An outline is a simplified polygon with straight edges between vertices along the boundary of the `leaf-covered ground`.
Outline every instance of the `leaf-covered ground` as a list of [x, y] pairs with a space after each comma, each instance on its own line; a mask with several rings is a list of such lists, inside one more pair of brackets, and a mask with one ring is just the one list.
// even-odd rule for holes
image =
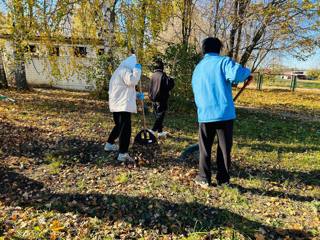
[[[22, 93], [7, 90], [0, 93], [16, 99], [16, 103], [0, 101], [0, 239], [259, 239], [320, 239], [320, 94], [282, 91], [248, 91], [239, 99], [238, 118], [235, 124], [235, 135], [233, 152], [232, 183], [229, 187], [198, 188], [193, 182], [197, 169], [197, 154], [182, 160], [179, 155], [185, 147], [197, 142], [197, 124], [192, 105], [189, 112], [170, 111], [166, 120], [167, 129], [172, 135], [166, 139], [161, 140], [158, 147], [143, 149], [134, 146], [131, 153], [137, 160], [135, 165], [120, 165], [116, 163], [114, 154], [108, 154], [103, 151], [103, 146], [113, 125], [106, 102], [95, 100], [85, 93], [38, 89], [32, 92]], [[133, 117], [133, 137], [141, 127], [140, 115]], [[148, 122], [152, 122], [152, 115], [148, 115]]]

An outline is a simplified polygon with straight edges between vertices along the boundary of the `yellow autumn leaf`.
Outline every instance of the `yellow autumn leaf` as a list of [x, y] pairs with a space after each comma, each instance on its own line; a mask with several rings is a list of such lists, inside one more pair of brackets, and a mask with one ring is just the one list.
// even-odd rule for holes
[[293, 224], [292, 225], [292, 229], [297, 230], [302, 230], [303, 228], [299, 223], [295, 223]]
[[60, 231], [64, 229], [64, 225], [63, 227], [58, 220], [54, 220], [52, 224], [51, 225], [50, 229], [53, 231]]
[[56, 240], [57, 238], [56, 234], [54, 233], [53, 232], [50, 236], [50, 240]]
[[12, 215], [12, 219], [11, 217], [12, 221], [16, 221], [18, 217], [18, 216], [19, 215], [16, 214]]

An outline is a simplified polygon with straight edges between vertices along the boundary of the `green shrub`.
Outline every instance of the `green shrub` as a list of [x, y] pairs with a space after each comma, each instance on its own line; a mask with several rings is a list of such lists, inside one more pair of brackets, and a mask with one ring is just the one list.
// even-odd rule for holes
[[108, 54], [104, 54], [99, 56], [98, 57], [88, 68], [87, 71], [87, 75], [88, 81], [95, 84], [96, 88], [94, 92], [93, 93], [94, 95], [101, 99], [107, 99], [108, 97], [108, 89], [109, 81], [115, 69], [118, 65], [119, 63], [119, 59], [113, 55], [112, 59]]
[[196, 50], [195, 46], [187, 46], [179, 44], [173, 44], [168, 47], [162, 57], [166, 65], [169, 69], [168, 74], [175, 79], [175, 87], [173, 91], [173, 96], [177, 98], [175, 99], [184, 98], [187, 102], [192, 101], [193, 97], [191, 82], [192, 78], [192, 74], [194, 69], [196, 65], [200, 60], [201, 56]]

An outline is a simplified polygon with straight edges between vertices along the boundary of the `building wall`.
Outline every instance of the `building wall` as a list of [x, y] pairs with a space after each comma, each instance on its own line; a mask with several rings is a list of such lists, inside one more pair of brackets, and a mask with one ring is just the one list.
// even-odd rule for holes
[[[35, 53], [26, 63], [26, 76], [28, 84], [32, 86], [50, 86], [65, 89], [89, 91], [95, 89], [95, 84], [87, 80], [85, 68], [91, 65], [96, 58], [97, 58], [96, 49], [87, 45], [78, 45], [64, 44], [59, 46], [59, 56], [52, 57], [48, 57]], [[13, 50], [10, 42], [8, 40], [5, 45], [4, 64], [7, 76], [9, 76], [13, 68], [12, 64], [13, 54]], [[77, 57], [73, 55], [73, 47], [76, 46], [87, 47], [87, 55], [84, 57]], [[45, 48], [36, 43], [30, 43], [37, 46], [40, 52]]]

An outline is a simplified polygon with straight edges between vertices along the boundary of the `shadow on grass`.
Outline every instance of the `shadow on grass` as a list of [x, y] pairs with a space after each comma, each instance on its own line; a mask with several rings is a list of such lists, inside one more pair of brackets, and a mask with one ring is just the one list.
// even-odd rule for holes
[[63, 113], [74, 112], [85, 113], [92, 112], [107, 113], [108, 111], [107, 104], [102, 105], [98, 105], [93, 103], [91, 104], [86, 101], [82, 100], [78, 100], [77, 102], [73, 101], [69, 101], [56, 99], [43, 99], [39, 98], [39, 99], [35, 101], [34, 99], [30, 100], [26, 100], [22, 103], [22, 107], [26, 109], [30, 109], [31, 110], [36, 109], [39, 111], [50, 113], [51, 112], [60, 114]]
[[[287, 181], [293, 181], [299, 184], [311, 185], [316, 186], [320, 186], [320, 170], [316, 169], [304, 172], [300, 171], [292, 171], [284, 169], [278, 169], [269, 167], [262, 166], [260, 167], [256, 165], [245, 164], [245, 161], [232, 161], [231, 171], [231, 175], [238, 178], [251, 179], [262, 179], [266, 180], [280, 183], [284, 183]], [[179, 164], [183, 165], [187, 168], [191, 168], [198, 165], [199, 152], [195, 151], [187, 157], [178, 159], [177, 158], [173, 164]], [[212, 165], [212, 170], [216, 172], [216, 165], [214, 162]], [[215, 160], [215, 152], [212, 152], [212, 159]]]
[[270, 152], [278, 152], [279, 154], [286, 153], [305, 153], [313, 151], [320, 151], [320, 147], [312, 145], [312, 146], [305, 145], [301, 146], [281, 146], [277, 147], [271, 144], [265, 143], [258, 143], [260, 144], [254, 143], [250, 144], [246, 143], [239, 143], [236, 145], [240, 148], [245, 147], [250, 148], [250, 149], [255, 151]]
[[107, 103], [106, 101], [97, 101], [93, 99], [89, 99], [87, 95], [83, 94], [75, 95], [69, 94], [64, 91], [60, 93], [61, 92], [55, 91], [49, 91], [47, 90], [43, 92], [35, 91], [23, 93], [19, 93], [16, 97], [14, 92], [13, 96], [16, 100], [16, 104], [20, 106], [22, 109], [26, 109], [32, 111], [36, 110], [40, 112], [47, 113], [56, 113], [60, 114], [70, 112], [77, 112], [81, 113], [88, 112], [95, 112], [106, 113], [108, 112]]
[[[254, 237], [254, 233], [263, 228], [271, 238], [275, 238], [289, 236], [294, 238], [299, 237], [306, 239], [311, 239], [311, 237], [307, 232], [290, 229], [281, 229], [265, 225], [256, 221], [250, 220], [238, 214], [229, 211], [225, 209], [221, 209], [208, 206], [196, 202], [188, 203], [175, 203], [160, 199], [122, 195], [96, 194], [79, 194], [57, 193], [50, 192], [42, 183], [31, 179], [8, 168], [0, 165], [0, 181], [3, 185], [0, 189], [0, 199], [4, 204], [9, 205], [25, 207], [32, 207], [42, 210], [52, 210], [64, 213], [69, 212], [73, 212], [83, 216], [97, 217], [101, 219], [105, 219], [112, 222], [119, 220], [130, 223], [133, 228], [137, 227], [141, 227], [147, 230], [158, 230], [163, 233], [187, 234], [187, 232], [208, 231], [216, 227], [231, 227], [248, 237]], [[22, 196], [23, 193], [28, 193], [28, 197]]]
[[320, 186], [320, 170], [316, 169], [311, 171], [305, 172], [290, 171], [283, 169], [273, 169], [267, 168], [263, 169], [252, 166], [245, 166], [241, 165], [234, 161], [232, 165], [232, 171], [237, 177], [242, 178], [248, 179], [257, 178], [264, 179], [270, 181], [275, 181], [280, 183], [284, 183], [286, 181], [293, 181], [304, 184], [309, 185]]
[[262, 196], [266, 196], [273, 197], [289, 199], [296, 201], [305, 202], [311, 202], [315, 200], [319, 201], [320, 199], [315, 197], [307, 196], [302, 196], [294, 194], [281, 192], [280, 191], [270, 190], [263, 190], [255, 188], [248, 188], [241, 186], [237, 184], [231, 184], [231, 187], [234, 187], [238, 189], [240, 193], [249, 193]]
[[[21, 156], [33, 158], [42, 162], [59, 160], [65, 165], [78, 163], [89, 164], [97, 164], [99, 163], [111, 165], [119, 165], [114, 161], [112, 161], [112, 155], [106, 153], [103, 149], [103, 142], [97, 141], [90, 141], [79, 138], [72, 138], [53, 134], [48, 131], [32, 127], [21, 127], [10, 123], [0, 122], [0, 145], [1, 153], [0, 157], [13, 156], [21, 157]], [[281, 169], [262, 169], [251, 166], [244, 166], [234, 161], [233, 164], [233, 172], [237, 177], [246, 178], [261, 178], [273, 181], [281, 182], [294, 180], [304, 184], [320, 186], [320, 171], [316, 170], [305, 172], [298, 172]], [[167, 157], [164, 159], [160, 151], [158, 156], [150, 156], [153, 160], [148, 164], [144, 164], [143, 167], [152, 168], [164, 167], [171, 168], [174, 166], [183, 166], [187, 168], [195, 167], [198, 163], [198, 159], [197, 155], [191, 159], [184, 160]], [[143, 152], [148, 152], [147, 147]], [[103, 160], [108, 158], [108, 162]]]
[[98, 141], [90, 141], [79, 138], [72, 138], [57, 134], [44, 130], [33, 127], [22, 127], [6, 122], [0, 122], [0, 146], [2, 158], [11, 155], [20, 157], [22, 156], [35, 158], [42, 161], [46, 161], [47, 158], [59, 160], [69, 164], [78, 162], [83, 163], [88, 163], [104, 155], [103, 147], [103, 143]]

